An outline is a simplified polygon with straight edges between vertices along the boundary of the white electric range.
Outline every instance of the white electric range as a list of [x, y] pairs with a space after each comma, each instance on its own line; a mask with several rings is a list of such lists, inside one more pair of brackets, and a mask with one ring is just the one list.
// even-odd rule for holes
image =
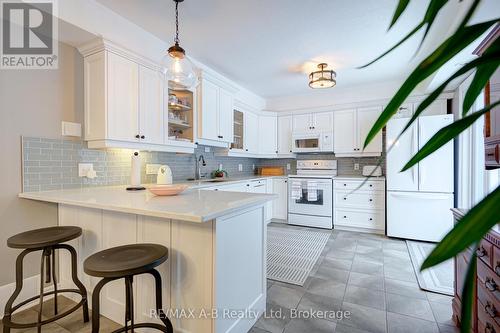
[[299, 160], [297, 163], [297, 175], [289, 175], [288, 187], [288, 224], [329, 229], [333, 229], [333, 179], [337, 174], [337, 160]]

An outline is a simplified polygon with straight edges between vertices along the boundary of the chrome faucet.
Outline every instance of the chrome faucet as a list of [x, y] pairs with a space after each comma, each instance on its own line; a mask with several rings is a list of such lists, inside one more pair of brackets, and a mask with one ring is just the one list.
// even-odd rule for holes
[[201, 160], [203, 168], [205, 165], [206, 167], [206, 163], [203, 155], [200, 155], [198, 158], [195, 154], [195, 180], [198, 180], [206, 177], [206, 173], [202, 173], [201, 170], [199, 163]]

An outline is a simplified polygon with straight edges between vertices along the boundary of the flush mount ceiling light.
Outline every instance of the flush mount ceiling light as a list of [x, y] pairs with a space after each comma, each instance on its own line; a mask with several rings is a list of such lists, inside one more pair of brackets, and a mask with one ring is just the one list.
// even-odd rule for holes
[[336, 86], [336, 72], [332, 70], [324, 70], [328, 65], [325, 63], [321, 63], [316, 66], [320, 69], [318, 71], [314, 71], [309, 74], [309, 86], [314, 89], [318, 89], [329, 88]]
[[174, 43], [168, 50], [166, 55], [162, 59], [162, 65], [163, 73], [170, 86], [178, 87], [191, 88], [196, 84], [196, 75], [192, 63], [186, 56], [185, 50], [179, 45], [179, 22], [178, 7], [179, 3], [185, 0], [173, 0], [175, 3], [175, 11], [176, 29]]

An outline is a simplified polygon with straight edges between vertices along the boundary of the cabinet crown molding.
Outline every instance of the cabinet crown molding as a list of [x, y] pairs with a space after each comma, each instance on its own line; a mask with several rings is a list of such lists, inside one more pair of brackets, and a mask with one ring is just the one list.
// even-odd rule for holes
[[202, 69], [198, 73], [200, 81], [204, 79], [212, 82], [222, 88], [233, 94], [237, 93], [240, 90], [235, 86], [233, 85], [229, 82], [228, 81], [214, 75]]

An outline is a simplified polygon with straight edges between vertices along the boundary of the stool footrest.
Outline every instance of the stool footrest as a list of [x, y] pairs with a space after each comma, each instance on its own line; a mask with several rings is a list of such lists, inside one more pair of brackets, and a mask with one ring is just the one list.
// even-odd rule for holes
[[133, 325], [125, 326], [112, 332], [113, 333], [117, 333], [124, 332], [128, 330], [131, 330], [139, 328], [151, 328], [156, 329], [162, 332], [169, 333], [173, 333], [173, 331], [171, 331], [166, 327], [160, 324], [150, 323], [138, 323]]

